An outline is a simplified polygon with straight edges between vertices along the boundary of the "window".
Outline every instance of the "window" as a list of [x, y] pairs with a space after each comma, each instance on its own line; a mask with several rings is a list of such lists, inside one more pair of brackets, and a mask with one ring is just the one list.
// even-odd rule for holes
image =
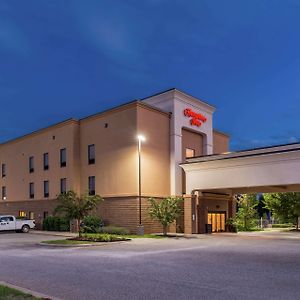
[[29, 198], [32, 199], [34, 198], [34, 183], [30, 182], [32, 183], [29, 183]]
[[61, 167], [65, 167], [66, 165], [66, 148], [64, 148], [60, 150], [60, 165]]
[[190, 158], [195, 157], [195, 150], [190, 148], [186, 148], [185, 158], [186, 156], [186, 158]]
[[67, 189], [66, 188], [66, 178], [61, 178], [60, 183], [60, 192], [62, 193], [66, 193]]
[[6, 187], [4, 186], [2, 186], [2, 200], [6, 200]]
[[44, 211], [43, 213], [43, 217], [44, 219], [48, 217], [49, 215], [48, 211]]
[[49, 155], [48, 153], [44, 153], [43, 156], [43, 164], [44, 170], [48, 170], [49, 168]]
[[34, 157], [32, 156], [30, 157], [29, 158], [29, 172], [32, 173], [34, 172]]
[[44, 197], [47, 198], [49, 197], [49, 181], [44, 181]]
[[91, 145], [89, 145], [88, 148], [88, 163], [91, 164], [95, 164], [95, 145], [93, 144]]
[[95, 176], [89, 176], [88, 181], [88, 187], [89, 195], [95, 195]]
[[34, 212], [30, 211], [29, 214], [29, 218], [30, 220], [34, 220]]
[[19, 217], [21, 218], [25, 218], [26, 216], [26, 212], [22, 211], [19, 211]]
[[6, 164], [2, 164], [1, 167], [1, 174], [2, 178], [6, 177]]

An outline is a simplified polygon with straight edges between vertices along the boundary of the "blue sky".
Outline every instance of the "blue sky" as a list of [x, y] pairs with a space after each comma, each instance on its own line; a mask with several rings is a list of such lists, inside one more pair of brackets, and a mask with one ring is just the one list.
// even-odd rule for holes
[[296, 0], [221, 0], [169, 1], [165, 0], [105, 1], [30, 0], [26, 1], [0, 0], [0, 102], [1, 106], [0, 131], [0, 142], [13, 138], [71, 117], [79, 118], [134, 99], [139, 99], [163, 90], [176, 87], [217, 107], [214, 122], [215, 128], [231, 134], [231, 150], [300, 141], [300, 1]]

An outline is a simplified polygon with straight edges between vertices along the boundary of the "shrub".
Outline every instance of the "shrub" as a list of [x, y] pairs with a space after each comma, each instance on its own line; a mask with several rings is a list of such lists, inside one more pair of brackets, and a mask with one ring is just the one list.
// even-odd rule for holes
[[124, 241], [131, 240], [125, 237], [119, 236], [113, 234], [103, 233], [99, 233], [97, 234], [93, 234], [95, 235], [91, 236], [87, 234], [83, 234], [82, 237], [78, 237], [70, 239], [71, 240], [76, 240], [94, 242], [109, 242], [120, 241]]
[[129, 230], [125, 228], [121, 227], [113, 226], [104, 226], [106, 227], [102, 227], [99, 232], [104, 233], [120, 235], [127, 235], [129, 234]]
[[96, 216], [88, 216], [84, 218], [83, 223], [83, 229], [85, 233], [94, 233], [99, 232], [102, 221], [100, 217]]
[[49, 216], [45, 218], [43, 222], [43, 230], [52, 231], [70, 231], [70, 226], [69, 221], [68, 219], [64, 217], [53, 216]]

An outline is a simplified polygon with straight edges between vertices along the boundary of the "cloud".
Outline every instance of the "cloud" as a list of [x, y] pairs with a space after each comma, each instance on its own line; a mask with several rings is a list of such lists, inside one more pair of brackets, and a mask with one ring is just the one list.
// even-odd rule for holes
[[236, 150], [240, 150], [256, 148], [268, 146], [274, 146], [284, 144], [295, 143], [300, 142], [300, 137], [290, 136], [283, 136], [277, 135], [279, 136], [272, 136], [264, 138], [255, 139], [251, 138], [236, 138], [232, 137], [231, 143], [231, 147], [233, 151]]

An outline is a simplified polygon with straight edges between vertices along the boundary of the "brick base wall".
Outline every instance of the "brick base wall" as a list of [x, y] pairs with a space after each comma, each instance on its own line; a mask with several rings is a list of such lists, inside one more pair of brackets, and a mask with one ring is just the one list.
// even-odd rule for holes
[[[103, 220], [105, 224], [119, 226], [127, 228], [132, 233], [137, 233], [137, 227], [139, 223], [139, 207], [138, 198], [132, 197], [114, 198], [105, 199], [98, 207], [96, 211], [96, 215], [100, 216]], [[19, 211], [24, 211], [29, 218], [29, 212], [33, 212], [36, 223], [36, 228], [41, 230], [44, 217], [44, 213], [48, 211], [48, 215], [52, 215], [54, 210], [57, 205], [57, 200], [44, 199], [42, 200], [36, 200], [12, 202], [4, 202], [0, 203], [0, 215], [4, 215], [7, 214], [17, 216], [19, 215]], [[148, 213], [149, 204], [148, 202], [148, 198], [142, 198], [142, 223], [144, 226], [145, 233], [162, 233], [162, 227], [159, 223], [152, 220], [151, 219]]]

